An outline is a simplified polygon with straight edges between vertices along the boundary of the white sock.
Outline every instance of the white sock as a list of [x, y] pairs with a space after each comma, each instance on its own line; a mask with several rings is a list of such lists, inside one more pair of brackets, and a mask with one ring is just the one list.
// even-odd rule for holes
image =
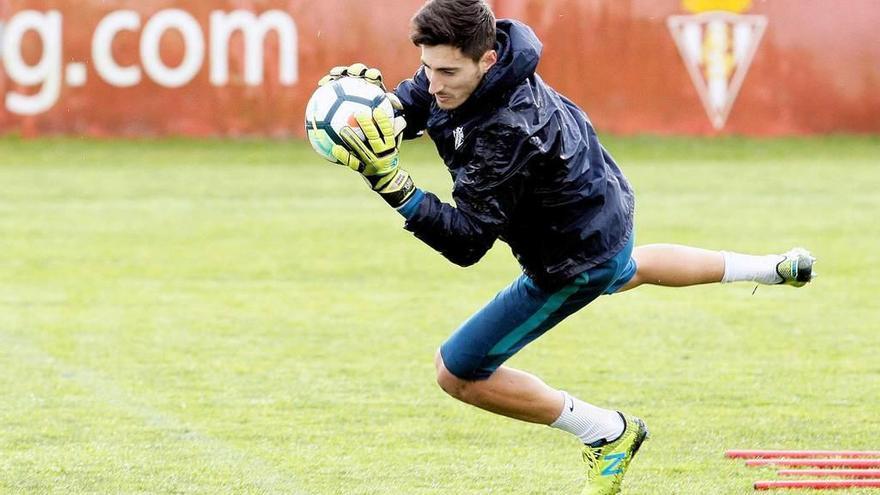
[[625, 424], [619, 413], [609, 410], [600, 408], [582, 401], [562, 391], [564, 402], [563, 411], [557, 420], [549, 426], [566, 431], [576, 436], [585, 444], [591, 444], [600, 440], [614, 441], [623, 433]]
[[750, 281], [765, 284], [777, 284], [783, 281], [776, 271], [776, 265], [785, 258], [780, 255], [768, 255], [758, 256], [722, 251], [721, 252], [724, 258], [725, 266], [724, 275], [721, 282], [726, 283], [741, 281]]

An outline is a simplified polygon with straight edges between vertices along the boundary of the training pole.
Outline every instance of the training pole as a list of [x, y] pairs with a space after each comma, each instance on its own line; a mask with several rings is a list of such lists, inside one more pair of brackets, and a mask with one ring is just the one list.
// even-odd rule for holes
[[755, 459], [745, 461], [746, 466], [768, 466], [772, 465], [790, 467], [809, 467], [832, 468], [880, 468], [880, 459]]
[[781, 488], [799, 488], [822, 489], [831, 489], [854, 488], [864, 487], [871, 488], [880, 488], [880, 480], [788, 480], [784, 481], [759, 481], [754, 483], [755, 490], [763, 490]]
[[880, 479], [880, 469], [790, 469], [788, 470], [780, 470], [776, 473], [780, 476], [804, 476], [825, 477], [848, 478]]
[[743, 458], [747, 459], [758, 458], [880, 458], [880, 451], [828, 450], [726, 450], [725, 455], [729, 458]]

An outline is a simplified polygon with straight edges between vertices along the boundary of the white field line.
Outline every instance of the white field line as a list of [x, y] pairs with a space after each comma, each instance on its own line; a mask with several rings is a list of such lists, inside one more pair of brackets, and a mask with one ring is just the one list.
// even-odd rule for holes
[[262, 493], [280, 493], [292, 495], [305, 495], [294, 481], [261, 459], [250, 456], [229, 444], [198, 431], [184, 421], [168, 413], [155, 409], [119, 387], [116, 383], [89, 369], [72, 366], [43, 351], [33, 344], [0, 331], [0, 354], [7, 354], [11, 361], [18, 360], [38, 367], [50, 369], [57, 374], [59, 379], [70, 380], [91, 393], [99, 400], [126, 414], [140, 418], [145, 424], [178, 442], [188, 442], [201, 451], [203, 455], [213, 463], [228, 466], [241, 475], [240, 483], [252, 486]]

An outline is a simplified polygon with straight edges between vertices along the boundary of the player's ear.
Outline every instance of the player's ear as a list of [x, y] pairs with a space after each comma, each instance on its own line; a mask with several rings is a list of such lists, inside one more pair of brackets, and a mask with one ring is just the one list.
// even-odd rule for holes
[[489, 50], [483, 54], [479, 61], [479, 65], [482, 73], [486, 73], [497, 61], [497, 52], [493, 49], [494, 50]]

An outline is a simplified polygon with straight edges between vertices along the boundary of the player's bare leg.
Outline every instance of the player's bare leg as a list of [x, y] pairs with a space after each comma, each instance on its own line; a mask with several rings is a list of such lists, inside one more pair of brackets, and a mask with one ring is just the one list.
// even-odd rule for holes
[[447, 370], [438, 351], [435, 360], [438, 383], [443, 390], [456, 399], [494, 413], [527, 422], [551, 425], [560, 415], [564, 404], [563, 393], [551, 387], [534, 375], [506, 366], [499, 367], [488, 379], [471, 381], [460, 379]]
[[606, 443], [619, 438], [624, 431], [625, 423], [620, 413], [589, 404], [560, 390], [554, 389], [532, 374], [505, 366], [500, 366], [485, 380], [466, 380], [453, 375], [445, 366], [439, 351], [435, 358], [438, 383], [443, 390], [456, 399], [496, 414], [528, 422], [547, 425], [572, 433], [585, 444]]
[[582, 494], [591, 495], [608, 495], [618, 493], [624, 474], [633, 458], [648, 435], [647, 427], [641, 419], [588, 404], [561, 391], [555, 390], [533, 375], [501, 365], [487, 380], [463, 380], [450, 373], [445, 367], [442, 357], [438, 351], [435, 361], [438, 383], [449, 394], [462, 401], [494, 413], [529, 422], [544, 424], [572, 433], [584, 443], [582, 456], [586, 467], [587, 483]]
[[633, 250], [632, 256], [637, 265], [637, 271], [634, 277], [622, 287], [620, 291], [631, 289], [643, 284], [649, 284], [673, 287], [679, 287], [720, 282], [724, 274], [725, 262], [721, 252], [686, 246], [670, 244], [651, 244], [637, 247]]
[[715, 251], [674, 244], [653, 244], [635, 247], [632, 256], [637, 265], [637, 271], [634, 277], [621, 288], [619, 292], [631, 289], [643, 284], [678, 287], [720, 282], [748, 281], [766, 284], [785, 284], [799, 287], [804, 285], [814, 277], [812, 266], [815, 260], [806, 250], [795, 248], [783, 254], [758, 256], [721, 251]]

